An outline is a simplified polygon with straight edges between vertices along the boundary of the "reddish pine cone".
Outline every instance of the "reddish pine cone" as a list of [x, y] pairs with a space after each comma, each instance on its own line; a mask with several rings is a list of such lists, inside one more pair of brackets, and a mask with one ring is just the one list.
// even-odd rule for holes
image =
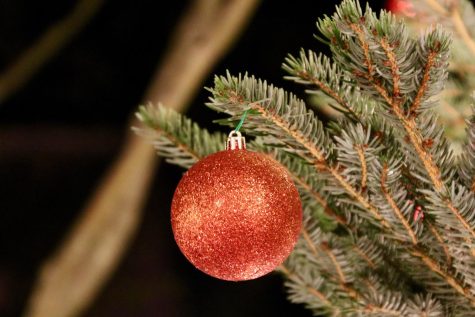
[[302, 209], [299, 195], [290, 176], [280, 164], [264, 154], [242, 150], [226, 150], [211, 155], [199, 161], [183, 176], [174, 194], [171, 211], [171, 221], [175, 239], [182, 252], [193, 265], [205, 273], [223, 280], [238, 281], [254, 279], [271, 272], [288, 257], [295, 245], [302, 225]]

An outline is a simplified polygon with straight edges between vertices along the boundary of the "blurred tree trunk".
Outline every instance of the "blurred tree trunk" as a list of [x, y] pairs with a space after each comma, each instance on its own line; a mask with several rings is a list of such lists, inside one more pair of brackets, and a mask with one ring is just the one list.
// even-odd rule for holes
[[[80, 315], [92, 302], [106, 281], [114, 271], [136, 231], [142, 216], [141, 212], [157, 163], [153, 148], [131, 133], [129, 133], [122, 151], [116, 161], [107, 173], [62, 244], [57, 251], [42, 268], [24, 316], [31, 317], [60, 317]], [[229, 48], [243, 28], [256, 7], [258, 0], [195, 0], [179, 24], [168, 52], [157, 71], [145, 95], [144, 101], [160, 102], [177, 110], [183, 110], [188, 104], [217, 61]]]

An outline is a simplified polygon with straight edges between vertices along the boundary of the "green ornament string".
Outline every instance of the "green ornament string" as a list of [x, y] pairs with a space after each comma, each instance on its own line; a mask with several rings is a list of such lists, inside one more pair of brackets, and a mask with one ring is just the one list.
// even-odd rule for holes
[[234, 132], [239, 132], [239, 131], [241, 128], [244, 122], [249, 111], [249, 109], [245, 111], [244, 112], [239, 123], [238, 124], [235, 129]]

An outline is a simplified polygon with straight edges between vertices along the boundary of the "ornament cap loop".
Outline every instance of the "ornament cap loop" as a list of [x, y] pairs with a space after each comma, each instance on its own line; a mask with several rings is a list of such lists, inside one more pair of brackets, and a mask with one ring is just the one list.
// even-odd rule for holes
[[229, 133], [226, 145], [226, 150], [246, 149], [246, 146], [245, 137], [243, 137], [239, 131], [234, 130]]

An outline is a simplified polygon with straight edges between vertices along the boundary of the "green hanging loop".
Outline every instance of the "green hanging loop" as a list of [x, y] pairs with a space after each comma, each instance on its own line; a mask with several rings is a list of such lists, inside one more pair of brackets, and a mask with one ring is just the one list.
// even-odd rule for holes
[[245, 111], [242, 116], [240, 121], [236, 127], [234, 131], [237, 132], [239, 131], [242, 126], [249, 111], [249, 109]]

